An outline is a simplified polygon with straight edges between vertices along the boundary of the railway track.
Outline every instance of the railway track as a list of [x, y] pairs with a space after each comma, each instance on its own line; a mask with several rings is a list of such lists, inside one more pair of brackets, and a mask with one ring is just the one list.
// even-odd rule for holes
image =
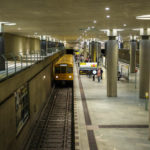
[[73, 107], [72, 92], [72, 88], [58, 88], [60, 89], [55, 89], [54, 94], [52, 100], [50, 100], [45, 109], [44, 112], [37, 125], [31, 141], [28, 147], [28, 150], [70, 150], [74, 149], [73, 127]]

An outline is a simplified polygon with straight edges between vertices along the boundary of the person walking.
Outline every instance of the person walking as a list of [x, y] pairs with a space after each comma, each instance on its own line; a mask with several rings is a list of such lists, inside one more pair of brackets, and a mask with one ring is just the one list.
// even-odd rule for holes
[[101, 74], [101, 80], [103, 75], [103, 70], [104, 69], [100, 68]]
[[101, 71], [99, 67], [97, 71], [98, 82], [100, 82], [101, 76]]
[[118, 71], [118, 81], [119, 81], [121, 77], [121, 73], [122, 72]]

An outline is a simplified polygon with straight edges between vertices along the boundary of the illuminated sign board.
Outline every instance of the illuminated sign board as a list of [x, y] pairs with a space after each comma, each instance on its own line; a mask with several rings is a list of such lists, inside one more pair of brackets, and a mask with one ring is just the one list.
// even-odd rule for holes
[[67, 66], [67, 64], [60, 64], [60, 66]]
[[81, 62], [80, 64], [80, 68], [97, 68], [97, 63], [95, 62]]

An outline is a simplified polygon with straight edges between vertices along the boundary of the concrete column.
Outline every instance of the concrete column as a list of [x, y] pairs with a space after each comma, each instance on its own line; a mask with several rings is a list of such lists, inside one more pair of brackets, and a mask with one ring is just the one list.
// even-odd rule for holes
[[89, 45], [89, 55], [91, 59], [91, 57], [92, 46], [92, 42], [90, 42]]
[[137, 44], [136, 40], [131, 40], [130, 43], [130, 71], [131, 73], [135, 73], [136, 63], [136, 54]]
[[107, 43], [109, 42], [105, 42], [105, 68], [107, 68], [107, 56], [106, 58], [107, 54]]
[[59, 43], [59, 49], [62, 50], [64, 49], [64, 43]]
[[84, 59], [88, 58], [87, 57], [87, 42], [84, 42], [84, 50], [83, 55], [84, 53]]
[[149, 70], [150, 64], [149, 66], [150, 53], [149, 55], [150, 51], [150, 43], [149, 36], [142, 36], [142, 40], [140, 42], [140, 83], [139, 94], [140, 98], [145, 98], [145, 92], [148, 92], [149, 90]]
[[96, 44], [96, 42], [92, 41], [92, 45], [91, 58], [92, 62], [96, 62], [96, 56], [97, 52], [96, 47], [97, 49]]
[[56, 41], [52, 44], [54, 44], [53, 47], [54, 52], [56, 52], [57, 46], [57, 42]]
[[[148, 105], [149, 117], [149, 132], [148, 130], [149, 134], [149, 141], [150, 139], [150, 87], [149, 89], [149, 98], [148, 102], [149, 100]], [[150, 86], [150, 75], [149, 77], [149, 88]], [[149, 55], [149, 56], [150, 59], [150, 55], [150, 52]], [[149, 65], [149, 69], [150, 69], [150, 65]], [[149, 59], [149, 63], [150, 63], [150, 60]]]
[[120, 45], [120, 49], [123, 49], [124, 47], [123, 42], [121, 42]]
[[97, 51], [98, 47], [97, 42], [94, 42], [93, 57], [93, 62], [97, 62]]
[[96, 61], [98, 65], [98, 42], [95, 42], [95, 46], [96, 54]]
[[[150, 88], [149, 88], [149, 103], [148, 104], [149, 104], [148, 109], [149, 110], [149, 140], [150, 140]], [[149, 75], [149, 87], [150, 87], [150, 75]], [[148, 59], [148, 64], [150, 64], [150, 59]], [[150, 52], [148, 53], [149, 56], [148, 57], [150, 58]], [[149, 71], [150, 71], [150, 65], [149, 65]], [[150, 44], [149, 44], [149, 47], [150, 47]], [[150, 73], [149, 73], [150, 74]]]
[[4, 55], [5, 51], [4, 46], [4, 42], [3, 29], [3, 24], [0, 24], [0, 71], [5, 70], [5, 59], [1, 56]]
[[97, 66], [101, 65], [100, 64], [101, 51], [101, 43], [97, 42]]
[[107, 96], [110, 97], [116, 97], [117, 95], [117, 71], [118, 55], [118, 44], [116, 40], [115, 41], [115, 36], [109, 36], [109, 39], [107, 43]]
[[45, 36], [41, 36], [41, 55], [42, 55], [46, 56], [47, 44], [46, 37]]
[[51, 44], [52, 48], [52, 52], [55, 52], [55, 47], [56, 49], [55, 42], [53, 40]]
[[140, 42], [138, 40], [137, 42], [137, 50], [139, 50], [140, 46]]
[[91, 60], [93, 63], [94, 59], [94, 41], [92, 41], [91, 44]]
[[47, 52], [50, 53], [51, 53], [51, 49], [52, 45], [51, 46], [51, 41], [48, 40], [48, 48]]

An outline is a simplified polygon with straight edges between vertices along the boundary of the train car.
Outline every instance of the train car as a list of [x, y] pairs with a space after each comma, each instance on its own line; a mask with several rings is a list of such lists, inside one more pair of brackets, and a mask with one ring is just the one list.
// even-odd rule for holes
[[54, 75], [55, 83], [58, 84], [66, 83], [73, 84], [73, 55], [69, 54], [66, 54], [60, 58], [55, 64], [54, 69]]
[[66, 49], [66, 54], [72, 54], [73, 56], [74, 52], [74, 49]]

